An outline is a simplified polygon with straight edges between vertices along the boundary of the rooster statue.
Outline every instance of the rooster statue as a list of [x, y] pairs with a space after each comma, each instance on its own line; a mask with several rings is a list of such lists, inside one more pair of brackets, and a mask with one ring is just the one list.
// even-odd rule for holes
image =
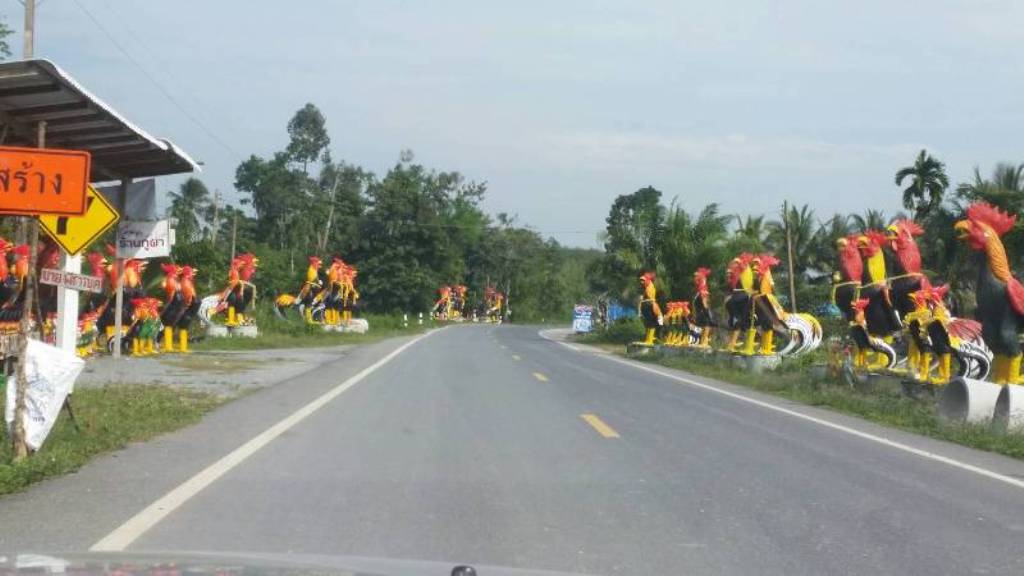
[[[754, 316], [754, 325], [761, 333], [761, 343], [759, 352], [762, 356], [776, 354], [775, 339], [776, 334], [786, 334], [790, 337], [785, 347], [776, 353], [782, 356], [796, 356], [816, 349], [822, 341], [823, 331], [817, 319], [809, 314], [787, 312], [778, 301], [774, 293], [774, 280], [772, 274], [772, 268], [780, 263], [779, 259], [770, 254], [764, 254], [755, 257], [752, 261], [753, 270], [758, 278], [757, 291], [753, 298]], [[747, 345], [744, 352], [749, 355], [753, 353], [754, 327], [748, 333]]]
[[949, 284], [933, 288], [927, 286], [921, 290], [931, 309], [931, 318], [925, 327], [932, 352], [934, 353], [938, 363], [936, 377], [931, 377], [931, 359], [922, 362], [923, 374], [919, 374], [919, 379], [940, 385], [948, 383], [952, 376], [952, 359], [956, 357], [958, 365], [957, 375], [980, 379], [987, 378], [992, 362], [992, 355], [981, 336], [982, 330], [981, 324], [974, 320], [952, 317], [944, 301], [949, 288]]
[[191, 266], [186, 265], [182, 267], [180, 279], [180, 289], [182, 297], [181, 313], [175, 321], [174, 326], [179, 331], [178, 336], [179, 343], [178, 352], [189, 353], [189, 332], [192, 321], [195, 317], [200, 305], [194, 283], [195, 274], [197, 270]]
[[163, 287], [164, 291], [164, 302], [163, 311], [160, 318], [163, 328], [162, 352], [174, 352], [173, 326], [176, 320], [182, 312], [183, 298], [180, 279], [182, 272], [182, 268], [174, 263], [163, 263], [161, 267], [164, 273]]
[[340, 325], [342, 318], [342, 304], [345, 298], [344, 271], [346, 266], [343, 260], [335, 255], [331, 264], [328, 268], [326, 275], [327, 280], [326, 284], [324, 300], [325, 309], [324, 312], [325, 324], [332, 326]]
[[433, 313], [435, 318], [441, 320], [446, 320], [450, 318], [452, 295], [452, 288], [449, 286], [442, 286], [438, 291], [439, 297], [434, 304]]
[[[859, 296], [869, 301], [864, 313], [868, 331], [872, 337], [881, 338], [891, 345], [896, 334], [901, 331], [902, 325], [893, 305], [887, 279], [887, 271], [883, 246], [887, 240], [885, 234], [876, 230], [868, 230], [857, 237], [857, 245], [864, 262], [864, 271]], [[888, 359], [883, 353], [877, 357], [877, 368], [885, 366], [891, 369], [896, 365], [890, 366]]]
[[453, 287], [452, 305], [454, 318], [459, 319], [465, 319], [467, 308], [467, 299], [468, 287], [461, 284], [459, 284]]
[[19, 303], [20, 289], [20, 282], [17, 274], [12, 272], [8, 263], [8, 254], [15, 250], [14, 246], [5, 239], [0, 238], [0, 332], [7, 333], [14, 333], [17, 329], [17, 324], [21, 314]]
[[895, 274], [888, 278], [893, 306], [899, 314], [901, 318], [915, 309], [915, 303], [911, 294], [921, 289], [924, 276], [922, 268], [922, 258], [915, 237], [924, 233], [924, 229], [917, 223], [908, 219], [901, 219], [892, 223], [886, 230], [886, 246], [891, 249], [894, 255]]
[[753, 319], [752, 299], [754, 291], [754, 275], [751, 265], [754, 255], [749, 253], [744, 253], [730, 261], [727, 270], [727, 285], [730, 291], [725, 298], [725, 306], [727, 313], [727, 328], [729, 332], [729, 338], [725, 351], [736, 353], [741, 331], [752, 327]]
[[699, 331], [699, 339], [693, 346], [707, 350], [711, 348], [711, 341], [714, 329], [717, 325], [715, 314], [711, 304], [708, 280], [711, 270], [705, 267], [700, 267], [693, 274], [694, 288], [694, 295], [690, 313], [691, 321], [695, 331]]
[[652, 270], [642, 274], [639, 278], [641, 289], [641, 297], [639, 303], [639, 314], [642, 318], [645, 329], [645, 337], [642, 344], [649, 346], [654, 344], [657, 329], [664, 324], [664, 317], [661, 309], [657, 301], [657, 290], [655, 284], [655, 274]]
[[903, 317], [905, 337], [908, 342], [908, 350], [914, 350], [914, 355], [908, 354], [907, 371], [911, 378], [923, 382], [929, 379], [932, 366], [933, 349], [928, 334], [928, 325], [935, 319], [932, 313], [931, 290], [931, 283], [924, 277], [921, 289], [910, 294], [916, 308]]
[[[346, 265], [343, 271], [342, 278], [344, 289], [344, 297], [342, 303], [342, 319], [346, 325], [352, 322], [353, 312], [357, 305], [360, 295], [355, 285], [356, 279], [358, 275], [358, 271], [355, 266], [350, 265]], [[462, 298], [465, 299], [465, 287], [463, 286]]]
[[1018, 335], [1024, 331], [1024, 287], [1011, 273], [1009, 262], [1001, 237], [1013, 228], [1017, 217], [1006, 213], [987, 203], [979, 202], [968, 207], [965, 219], [955, 223], [954, 227], [958, 234], [958, 238], [979, 254], [979, 272], [976, 284], [977, 309], [976, 316], [981, 322], [984, 340], [994, 354], [992, 380], [998, 384], [1021, 384], [1021, 347]]
[[[886, 230], [886, 246], [894, 253], [895, 275], [888, 278], [892, 304], [901, 322], [905, 324], [906, 317], [918, 308], [912, 294], [922, 288], [923, 283], [927, 281], [922, 269], [922, 258], [915, 237], [924, 233], [924, 229], [914, 221], [907, 219], [901, 219], [892, 223]], [[920, 353], [917, 340], [912, 337], [906, 339], [907, 368], [912, 367], [919, 363]]]
[[[854, 318], [850, 323], [850, 333], [855, 345], [855, 352], [853, 360], [853, 369], [861, 371], [880, 365], [890, 369], [896, 366], [897, 356], [891, 345], [882, 338], [872, 335], [868, 327], [866, 312], [870, 305], [870, 300], [866, 298], [859, 298], [851, 304]], [[871, 365], [868, 360], [868, 353], [874, 351], [884, 360]]]
[[321, 304], [323, 297], [322, 293], [327, 280], [325, 273], [321, 271], [322, 260], [316, 256], [309, 256], [304, 282], [296, 295], [286, 294], [279, 295], [275, 300], [274, 311], [281, 319], [286, 317], [285, 311], [289, 308], [296, 307], [307, 323], [312, 324], [322, 321], [323, 311]]
[[688, 318], [690, 315], [690, 303], [686, 301], [668, 301], [665, 307], [664, 321], [666, 329], [666, 333], [664, 339], [664, 345], [672, 347], [685, 347], [689, 346], [693, 343]]
[[838, 259], [838, 276], [833, 284], [831, 292], [831, 301], [843, 314], [847, 322], [854, 322], [855, 310], [852, 305], [859, 297], [864, 268], [863, 261], [857, 245], [858, 235], [850, 235], [837, 239], [836, 244]]
[[504, 300], [504, 295], [492, 286], [486, 286], [484, 293], [484, 315], [487, 322], [496, 323], [501, 323], [504, 316], [503, 312]]
[[242, 253], [232, 260], [228, 275], [228, 283], [221, 292], [206, 297], [201, 300], [197, 314], [203, 324], [208, 325], [214, 316], [226, 312], [225, 326], [232, 327], [252, 324], [251, 318], [247, 318], [245, 314], [249, 306], [253, 305], [256, 299], [256, 287], [251, 281], [258, 267], [259, 260], [253, 253]]

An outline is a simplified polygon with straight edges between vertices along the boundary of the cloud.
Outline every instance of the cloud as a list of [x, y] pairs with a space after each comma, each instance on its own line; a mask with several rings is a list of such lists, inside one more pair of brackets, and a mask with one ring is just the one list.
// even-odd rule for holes
[[917, 143], [879, 144], [844, 143], [794, 136], [753, 136], [740, 132], [706, 136], [689, 136], [642, 132], [564, 132], [550, 134], [545, 140], [553, 153], [550, 157], [563, 162], [585, 162], [593, 166], [606, 168], [683, 167], [689, 165], [699, 165], [704, 168], [745, 169], [787, 169], [820, 172], [847, 169], [851, 166], [880, 162], [895, 166], [912, 156], [923, 147]]

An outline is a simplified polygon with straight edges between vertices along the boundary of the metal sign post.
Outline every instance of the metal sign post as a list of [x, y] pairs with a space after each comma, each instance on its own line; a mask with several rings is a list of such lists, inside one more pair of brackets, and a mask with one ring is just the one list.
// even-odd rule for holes
[[[113, 356], [118, 359], [121, 355], [123, 318], [122, 317], [124, 298], [124, 283], [125, 261], [123, 258], [117, 258], [115, 262], [117, 273], [117, 282], [115, 298], [115, 306], [114, 317], [115, 323]], [[117, 210], [123, 214], [127, 203], [127, 192], [131, 183], [131, 179], [123, 179], [118, 194]]]
[[[74, 353], [77, 345], [77, 327], [79, 304], [79, 291], [61, 286], [57, 290], [57, 315], [55, 328], [56, 336], [56, 346], [64, 350]], [[77, 255], [62, 254], [62, 271], [78, 274], [81, 270], [81, 257]]]

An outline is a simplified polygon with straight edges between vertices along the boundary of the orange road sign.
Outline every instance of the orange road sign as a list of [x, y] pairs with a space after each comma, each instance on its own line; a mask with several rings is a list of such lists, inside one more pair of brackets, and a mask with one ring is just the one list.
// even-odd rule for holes
[[25, 148], [0, 146], [0, 214], [33, 215], [49, 214], [71, 216], [80, 216], [86, 212], [86, 189], [89, 181], [91, 156], [88, 152], [70, 150]]
[[118, 213], [99, 192], [89, 185], [86, 199], [87, 209], [83, 216], [68, 216], [44, 215], [39, 217], [40, 227], [63, 248], [66, 253], [73, 255], [78, 254], [85, 249], [118, 221], [119, 217]]

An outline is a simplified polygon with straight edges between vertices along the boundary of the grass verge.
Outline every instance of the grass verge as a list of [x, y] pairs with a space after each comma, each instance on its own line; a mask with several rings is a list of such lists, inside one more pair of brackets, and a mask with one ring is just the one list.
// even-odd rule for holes
[[[931, 397], [909, 398], [897, 387], [880, 386], [868, 392], [861, 392], [834, 378], [817, 379], [809, 373], [805, 359], [788, 364], [773, 372], [758, 375], [723, 365], [710, 358], [686, 354], [672, 357], [652, 356], [639, 359], [709, 378], [743, 386], [805, 404], [826, 408], [887, 426], [951, 442], [1024, 460], [1024, 434], [998, 434], [983, 426], [957, 425], [943, 425], [936, 416], [936, 402]], [[583, 343], [606, 346], [600, 335], [592, 334], [577, 340]], [[624, 356], [624, 348], [620, 346], [614, 351]]]
[[196, 350], [251, 350], [281, 348], [321, 347], [365, 343], [396, 336], [417, 334], [434, 325], [433, 321], [427, 320], [422, 325], [417, 324], [415, 319], [410, 319], [408, 327], [403, 327], [401, 317], [381, 315], [372, 315], [366, 316], [371, 329], [365, 334], [326, 332], [320, 326], [307, 324], [293, 312], [287, 319], [280, 319], [265, 307], [257, 308], [256, 323], [259, 328], [259, 336], [255, 338], [234, 337], [230, 338], [205, 338], [192, 346]]
[[[11, 445], [9, 436], [0, 435], [0, 495], [15, 492], [46, 478], [68, 473], [78, 469], [96, 455], [121, 448], [132, 442], [144, 441], [199, 421], [203, 415], [224, 402], [224, 398], [211, 394], [162, 386], [142, 385], [121, 385], [101, 388], [81, 388], [74, 393], [72, 402], [75, 415], [81, 430], [75, 430], [66, 413], [62, 412], [50, 435], [40, 451], [16, 465], [11, 462]], [[4, 403], [0, 397], [0, 408]]]

